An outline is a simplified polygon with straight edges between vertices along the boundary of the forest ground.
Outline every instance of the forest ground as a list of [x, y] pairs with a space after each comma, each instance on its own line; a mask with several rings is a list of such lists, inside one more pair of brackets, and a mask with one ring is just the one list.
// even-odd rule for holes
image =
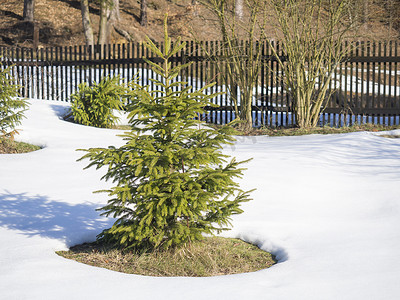
[[[148, 27], [143, 27], [139, 25], [140, 1], [132, 0], [120, 0], [120, 9], [121, 19], [119, 27], [128, 32], [134, 41], [143, 41], [146, 35], [156, 41], [162, 40], [163, 34], [162, 25], [164, 14], [169, 13], [169, 31], [172, 38], [180, 36], [185, 40], [216, 40], [220, 39], [219, 29], [212, 13], [203, 6], [199, 4], [193, 7], [190, 0], [169, 1], [163, 0], [153, 0], [148, 2]], [[85, 44], [81, 19], [80, 2], [76, 0], [36, 0], [35, 17], [40, 29], [39, 46], [43, 47], [54, 46], [68, 46], [81, 45]], [[33, 26], [23, 21], [23, 0], [0, 0], [0, 46], [32, 47]], [[370, 22], [364, 25], [360, 33], [360, 38], [372, 40], [385, 40], [398, 38], [398, 32], [390, 29], [377, 18], [372, 18]], [[98, 32], [99, 12], [98, 6], [91, 3], [91, 15], [94, 31]], [[109, 43], [120, 43], [127, 42], [125, 38], [112, 29]], [[271, 24], [266, 30], [271, 37], [277, 37]], [[371, 11], [379, 11], [378, 7], [372, 7]]]

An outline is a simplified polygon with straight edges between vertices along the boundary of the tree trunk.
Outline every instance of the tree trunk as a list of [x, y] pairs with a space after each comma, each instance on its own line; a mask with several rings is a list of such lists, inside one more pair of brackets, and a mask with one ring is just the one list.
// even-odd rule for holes
[[367, 23], [368, 22], [369, 10], [369, 0], [364, 0], [363, 4], [362, 21], [363, 23]]
[[112, 6], [111, 10], [109, 10], [110, 13], [108, 17], [110, 23], [113, 24], [116, 22], [118, 22], [120, 19], [120, 9], [119, 0], [112, 0]]
[[240, 126], [242, 130], [246, 131], [250, 131], [252, 128], [252, 103], [253, 91], [250, 85], [241, 89], [240, 106], [240, 112], [239, 116], [241, 121]]
[[235, 0], [235, 15], [238, 19], [242, 20], [243, 18], [243, 0]]
[[86, 45], [89, 46], [93, 47], [94, 45], [94, 38], [92, 26], [90, 18], [88, 0], [81, 0], [81, 8], [82, 22], [86, 43]]
[[106, 39], [108, 43], [111, 35], [111, 32], [114, 28], [117, 32], [117, 25], [120, 20], [120, 11], [119, 0], [112, 0], [111, 7], [107, 7], [107, 37]]
[[35, 0], [24, 0], [24, 2], [23, 17], [24, 21], [33, 22], [34, 20], [34, 14]]
[[394, 15], [395, 9], [394, 2], [393, 0], [389, 0], [387, 1], [388, 9], [387, 7], [388, 13], [388, 17], [389, 35], [389, 39], [391, 39], [391, 34], [393, 29], [394, 23]]
[[140, 25], [145, 27], [146, 25], [147, 27], [147, 0], [141, 0], [140, 11]]
[[98, 43], [99, 45], [103, 45], [108, 43], [108, 32], [109, 34], [108, 27], [108, 19], [107, 17], [109, 8], [107, 4], [106, 0], [101, 0], [100, 5], [100, 19], [99, 28]]

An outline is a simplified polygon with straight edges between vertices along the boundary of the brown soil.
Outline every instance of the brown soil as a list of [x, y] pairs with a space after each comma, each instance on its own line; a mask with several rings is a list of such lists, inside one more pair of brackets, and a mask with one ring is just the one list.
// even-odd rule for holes
[[[185, 39], [192, 39], [191, 30], [189, 24], [195, 28], [200, 28], [199, 39], [213, 40], [218, 39], [218, 32], [213, 21], [209, 20], [210, 14], [204, 7], [193, 7], [190, 0], [172, 2], [164, 0], [149, 1], [148, 12], [148, 27], [140, 27], [139, 20], [140, 5], [138, 0], [120, 0], [120, 6], [121, 19], [119, 26], [128, 32], [135, 41], [143, 41], [146, 35], [155, 40], [159, 40], [163, 33], [162, 27], [164, 14], [168, 12], [170, 26], [169, 30], [172, 37], [180, 36]], [[84, 38], [81, 20], [80, 2], [76, 0], [36, 0], [35, 13], [35, 19], [40, 28], [39, 41], [41, 47], [52, 46], [71, 46], [84, 44]], [[33, 41], [33, 25], [23, 21], [23, 0], [0, 0], [0, 45], [32, 47]], [[93, 28], [96, 34], [98, 29], [99, 9], [97, 5], [92, 3], [90, 7]], [[125, 38], [113, 30], [110, 39], [111, 43], [127, 42]], [[197, 10], [198, 16], [194, 15]]]
[[[120, 0], [120, 8], [121, 20], [118, 26], [130, 34], [134, 41], [143, 41], [146, 35], [157, 41], [162, 39], [163, 34], [162, 25], [164, 13], [169, 13], [169, 31], [172, 38], [180, 36], [188, 41], [193, 39], [192, 31], [198, 40], [219, 40], [219, 31], [214, 17], [206, 8], [199, 4], [195, 6], [191, 6], [191, 0], [154, 0], [148, 1], [148, 27], [141, 27], [139, 23], [140, 1], [134, 0]], [[35, 18], [40, 29], [39, 46], [43, 47], [52, 46], [71, 46], [84, 44], [84, 39], [81, 19], [80, 2], [76, 0], [36, 0], [35, 13]], [[32, 39], [33, 33], [33, 25], [23, 21], [23, 0], [0, 0], [0, 45], [7, 46], [20, 46], [31, 47], [33, 43]], [[375, 21], [363, 27], [362, 35], [368, 38], [381, 40], [397, 37], [398, 32], [388, 30], [383, 23]], [[91, 3], [91, 17], [94, 30], [98, 30], [99, 10], [98, 5]], [[110, 43], [117, 43], [126, 42], [126, 39], [115, 31], [111, 32]], [[271, 37], [275, 36], [272, 27], [267, 29]]]

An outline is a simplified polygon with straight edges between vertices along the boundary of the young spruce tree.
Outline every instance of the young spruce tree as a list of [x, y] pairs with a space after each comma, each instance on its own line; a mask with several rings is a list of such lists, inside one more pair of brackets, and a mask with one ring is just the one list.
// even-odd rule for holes
[[98, 83], [94, 82], [90, 87], [86, 82], [80, 84], [77, 92], [71, 95], [71, 113], [64, 117], [67, 119], [72, 116], [75, 122], [85, 125], [103, 128], [110, 128], [118, 122], [119, 118], [115, 116], [113, 110], [122, 110], [124, 106], [126, 87], [120, 84], [120, 76], [115, 76], [113, 77], [105, 77]]
[[81, 159], [88, 158], [92, 161], [86, 168], [93, 166], [100, 167], [107, 166], [108, 170], [103, 179], [111, 180], [118, 185], [106, 191], [111, 198], [103, 209], [102, 215], [116, 217], [117, 220], [111, 228], [104, 231], [99, 235], [98, 239], [124, 249], [148, 250], [178, 246], [188, 242], [202, 239], [203, 235], [228, 229], [231, 215], [241, 213], [240, 203], [249, 200], [249, 192], [242, 191], [234, 179], [241, 176], [244, 169], [237, 167], [243, 163], [233, 159], [227, 162], [228, 156], [221, 153], [221, 144], [228, 144], [234, 141], [231, 128], [227, 126], [215, 130], [200, 124], [196, 117], [203, 112], [203, 106], [212, 105], [210, 99], [216, 95], [206, 95], [202, 92], [210, 86], [191, 92], [191, 88], [184, 83], [175, 81], [181, 69], [188, 66], [183, 65], [172, 68], [169, 59], [186, 45], [178, 40], [172, 49], [165, 24], [165, 41], [163, 51], [147, 38], [146, 46], [163, 60], [162, 67], [149, 61], [156, 73], [162, 77], [161, 81], [153, 80], [158, 89], [151, 91], [132, 82], [133, 91], [131, 95], [130, 116], [131, 131], [123, 134], [126, 144], [118, 149], [114, 147], [89, 149]]
[[13, 139], [14, 135], [18, 133], [15, 127], [20, 124], [24, 116], [24, 111], [28, 108], [28, 104], [26, 100], [18, 98], [20, 86], [14, 83], [14, 79], [12, 76], [10, 68], [1, 68], [0, 71], [0, 143], [6, 139]]

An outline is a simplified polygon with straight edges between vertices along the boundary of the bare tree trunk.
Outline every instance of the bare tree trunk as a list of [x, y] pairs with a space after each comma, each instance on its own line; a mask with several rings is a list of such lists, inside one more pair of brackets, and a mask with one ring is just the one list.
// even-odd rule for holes
[[110, 13], [108, 17], [109, 21], [112, 23], [118, 22], [120, 19], [120, 9], [119, 0], [112, 0], [112, 7], [110, 11], [109, 11]]
[[243, 19], [243, 0], [235, 0], [235, 16], [241, 20]]
[[85, 38], [87, 46], [89, 46], [93, 47], [94, 45], [94, 38], [92, 26], [90, 18], [88, 0], [81, 0], [81, 6], [82, 22]]
[[391, 40], [390, 39], [392, 32], [394, 24], [394, 1], [392, 0], [387, 0], [388, 9], [387, 9], [389, 14], [388, 17], [389, 34], [389, 38], [387, 39]]
[[147, 26], [147, 0], [141, 0], [140, 11], [140, 25], [143, 26]]
[[24, 21], [33, 22], [34, 20], [34, 14], [35, 0], [24, 0], [24, 6], [23, 15]]
[[98, 43], [99, 45], [103, 45], [108, 43], [108, 32], [109, 34], [108, 25], [108, 19], [107, 17], [109, 8], [105, 0], [101, 0], [100, 5], [100, 19], [99, 28]]
[[362, 10], [363, 8], [362, 15], [362, 23], [366, 23], [368, 22], [369, 10], [369, 0], [365, 0], [363, 1], [363, 5]]
[[[119, 0], [112, 0], [111, 7], [108, 7], [107, 10], [107, 42], [109, 42], [109, 39], [111, 35], [111, 32], [114, 28], [117, 32], [118, 23], [120, 20], [120, 11]], [[121, 31], [121, 29], [118, 30]]]

